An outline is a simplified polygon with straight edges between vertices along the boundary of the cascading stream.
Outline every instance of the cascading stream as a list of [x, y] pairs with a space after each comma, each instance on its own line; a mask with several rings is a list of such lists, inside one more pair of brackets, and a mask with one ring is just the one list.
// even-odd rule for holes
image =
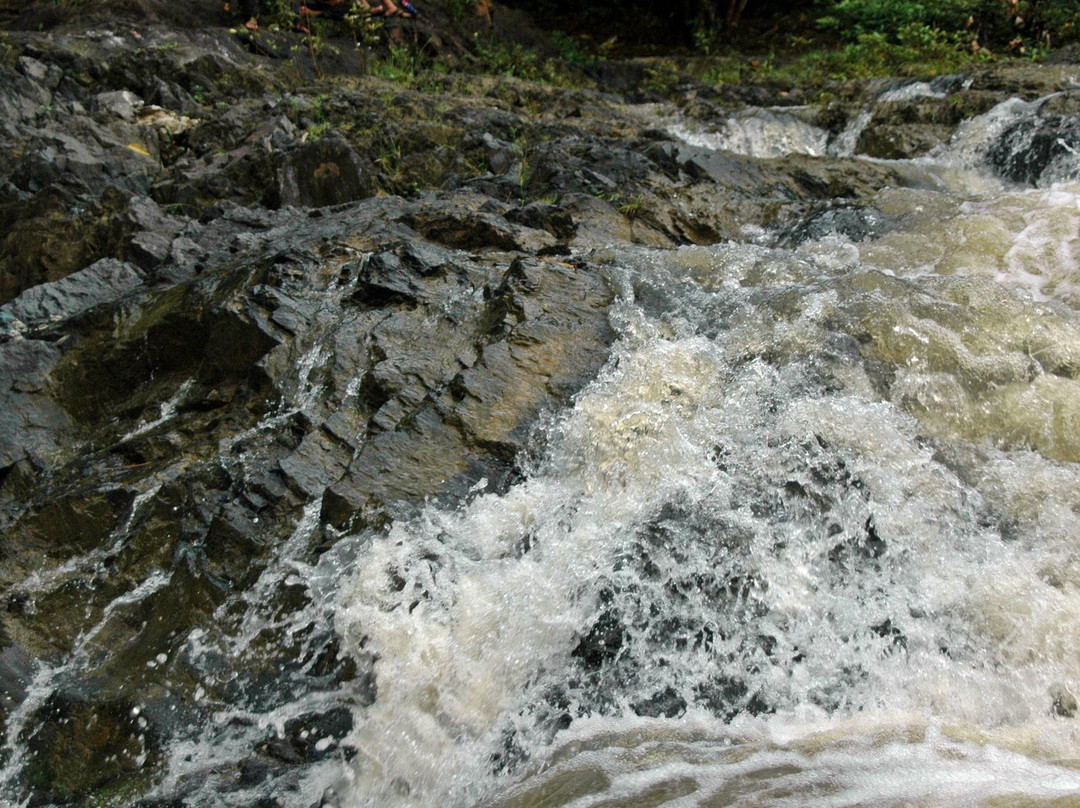
[[[607, 364], [567, 409], [543, 420], [517, 482], [498, 492], [482, 480], [459, 503], [430, 502], [388, 526], [347, 535], [321, 525], [326, 495], [293, 492], [301, 505], [265, 567], [215, 607], [212, 625], [183, 629], [173, 646], [195, 680], [200, 717], [164, 749], [148, 798], [216, 806], [461, 807], [1059, 805], [1080, 799], [1080, 550], [1080, 249], [1080, 190], [1067, 119], [1049, 172], [1022, 185], [1024, 132], [1049, 104], [1011, 100], [962, 126], [950, 144], [921, 159], [894, 163], [906, 187], [883, 188], [867, 206], [868, 236], [858, 243], [838, 234], [786, 240], [762, 231], [756, 243], [660, 250], [621, 245], [580, 256], [618, 291], [611, 317], [618, 336]], [[289, 423], [378, 398], [362, 362], [336, 397], [324, 401], [323, 370], [349, 350], [368, 350], [337, 322], [340, 302], [357, 291], [357, 279], [307, 292], [317, 326], [271, 360], [288, 368], [276, 407], [213, 445], [211, 462], [244, 474], [260, 467], [265, 441], [289, 438]], [[834, 138], [790, 110], [746, 110], [708, 131], [672, 130], [691, 145], [768, 158], [793, 153], [850, 157], [870, 107]], [[169, 583], [161, 571], [116, 596], [80, 633], [66, 661], [29, 672], [26, 699], [8, 719], [3, 772], [13, 784], [26, 769], [28, 723], [69, 678], [92, 666], [98, 636]], [[106, 546], [29, 575], [15, 592], [31, 600], [112, 561], [166, 489], [172, 466], [146, 482]], [[122, 439], [131, 441], [177, 419], [191, 383], [181, 381], [167, 403]], [[893, 87], [873, 103], [943, 95], [954, 88], [946, 82]], [[318, 667], [351, 664], [351, 677], [305, 676]], [[463, 279], [458, 294], [479, 297], [491, 289]], [[476, 363], [471, 349], [448, 363]]]
[[1080, 794], [1075, 694], [1080, 686], [1080, 565], [1073, 541], [1077, 529], [1080, 327], [1074, 298], [1080, 186], [1005, 191], [962, 159], [939, 155], [911, 168], [937, 177], [932, 190], [885, 189], [876, 202], [895, 222], [889, 232], [857, 245], [831, 236], [790, 249], [735, 245], [665, 251], [614, 250], [607, 269], [621, 293], [617, 317], [621, 338], [601, 376], [546, 431], [544, 454], [507, 494], [475, 493], [456, 510], [433, 506], [382, 536], [355, 536], [352, 567], [337, 596], [336, 625], [356, 649], [377, 654], [378, 700], [359, 716], [350, 743], [359, 750], [340, 789], [342, 805], [749, 805], [1046, 804]]

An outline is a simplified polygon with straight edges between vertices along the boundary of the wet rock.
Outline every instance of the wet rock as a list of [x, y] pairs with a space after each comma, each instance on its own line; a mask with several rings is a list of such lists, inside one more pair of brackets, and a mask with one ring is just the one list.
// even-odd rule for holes
[[1069, 689], [1064, 685], [1059, 683], [1054, 683], [1048, 690], [1051, 700], [1051, 710], [1055, 715], [1066, 718], [1073, 718], [1076, 714], [1078, 706], [1077, 699]]
[[1076, 67], [1063, 62], [1046, 66], [1022, 62], [998, 64], [975, 70], [970, 77], [972, 90], [995, 93], [1001, 101], [1011, 97], [1030, 99], [1040, 98], [1064, 90], [1072, 89], [1072, 77]]
[[31, 508], [21, 520], [19, 530], [8, 537], [8, 541], [19, 549], [10, 548], [9, 552], [15, 555], [29, 548], [39, 547], [48, 555], [62, 557], [89, 550], [100, 545], [110, 536], [122, 517], [129, 512], [134, 492], [121, 489], [109, 491], [92, 491], [82, 490], [53, 496], [37, 507]]
[[479, 194], [461, 194], [450, 199], [438, 200], [414, 208], [404, 220], [408, 225], [429, 239], [439, 244], [460, 249], [492, 248], [506, 250], [535, 251], [554, 244], [554, 238], [547, 232], [512, 224], [504, 216], [511, 208]]
[[[250, 320], [220, 303], [215, 305], [206, 295], [215, 285], [210, 283], [205, 286], [181, 286], [155, 300], [122, 323], [117, 332], [81, 343], [68, 353], [56, 373], [66, 408], [77, 417], [97, 422], [120, 410], [133, 407], [164, 387], [175, 391], [189, 378], [210, 386], [221, 384], [235, 374], [247, 379], [257, 372], [254, 363], [277, 343], [276, 339]], [[154, 385], [147, 386], [146, 379], [155, 379]]]
[[679, 171], [684, 172], [692, 179], [698, 180], [707, 178], [716, 184], [745, 191], [762, 185], [767, 176], [757, 160], [733, 154], [684, 144], [662, 143], [650, 150], [650, 157], [662, 165], [666, 163], [673, 166], [677, 166]]
[[36, 713], [37, 717], [24, 739], [30, 754], [26, 775], [28, 782], [35, 785], [39, 804], [42, 798], [61, 803], [80, 802], [96, 790], [103, 788], [132, 789], [153, 768], [148, 765], [159, 753], [154, 735], [140, 715], [140, 707], [128, 700], [117, 700], [94, 704], [78, 693], [54, 694]]
[[84, 117], [76, 120], [67, 130], [51, 129], [43, 130], [32, 138], [24, 155], [11, 178], [15, 185], [30, 192], [37, 192], [55, 183], [67, 184], [81, 190], [100, 193], [110, 184], [134, 192], [145, 192], [149, 187], [149, 177], [155, 175], [160, 168], [157, 139], [150, 137], [145, 129], [130, 125], [105, 128]]
[[717, 676], [709, 680], [697, 688], [694, 699], [711, 712], [724, 720], [729, 721], [742, 712], [757, 716], [774, 710], [760, 693], [751, 693], [745, 681], [737, 677]]
[[489, 133], [485, 133], [478, 138], [484, 153], [484, 158], [490, 171], [498, 175], [507, 174], [520, 158], [512, 144], [498, 139]]
[[362, 160], [346, 141], [336, 138], [327, 138], [302, 145], [287, 155], [280, 171], [280, 198], [282, 204], [306, 207], [321, 207], [340, 204], [365, 198], [374, 192], [373, 168]]
[[891, 645], [893, 649], [906, 650], [907, 646], [907, 638], [903, 631], [891, 621], [891, 617], [875, 625], [871, 626], [871, 631], [878, 636], [886, 640]]
[[878, 533], [872, 517], [869, 517], [860, 533], [846, 537], [829, 551], [828, 557], [831, 562], [838, 565], [857, 564], [880, 559], [886, 552], [888, 548], [887, 543]]
[[570, 242], [571, 246], [590, 246], [614, 242], [634, 242], [634, 232], [631, 222], [609, 202], [600, 198], [582, 194], [575, 194], [566, 196], [562, 206], [575, 223], [575, 235]]
[[285, 736], [297, 758], [302, 762], [308, 762], [321, 760], [336, 754], [340, 743], [353, 727], [353, 714], [347, 707], [340, 707], [324, 713], [306, 715], [287, 721], [284, 728]]
[[525, 206], [508, 211], [506, 217], [508, 221], [538, 230], [545, 230], [562, 242], [573, 237], [576, 230], [576, 226], [569, 212], [558, 206], [539, 203], [532, 203]]
[[907, 159], [923, 155], [936, 146], [946, 143], [954, 131], [954, 127], [943, 125], [906, 123], [901, 125], [870, 125], [860, 136], [855, 149], [856, 153], [882, 159]]
[[997, 175], [1012, 181], [1032, 185], [1045, 185], [1053, 182], [1070, 181], [1080, 175], [1080, 114], [1077, 108], [1077, 94], [1073, 93], [1041, 104], [1033, 115], [1021, 117], [1008, 127], [989, 149], [987, 159]]
[[[18, 644], [7, 644], [0, 652], [0, 720], [6, 725], [12, 710], [20, 704], [26, 696], [35, 671], [35, 660]], [[3, 642], [8, 643], [11, 641], [5, 638]]]
[[888, 225], [886, 217], [879, 211], [872, 207], [856, 205], [834, 204], [830, 202], [822, 206], [815, 206], [802, 217], [781, 228], [776, 235], [778, 243], [784, 246], [794, 246], [804, 242], [823, 238], [832, 235], [844, 236], [854, 242], [858, 242], [881, 235]]
[[54, 89], [62, 76], [62, 71], [54, 65], [48, 65], [30, 56], [19, 56], [16, 62], [16, 68], [24, 77], [37, 84], [44, 86], [48, 89]]
[[73, 425], [68, 414], [52, 400], [46, 391], [46, 381], [61, 352], [51, 343], [35, 340], [18, 340], [0, 343], [0, 469], [9, 469], [23, 459], [30, 459], [34, 465], [42, 466], [47, 464], [46, 458], [56, 457], [68, 445], [73, 435]]
[[0, 308], [0, 313], [6, 313], [19, 319], [29, 326], [73, 316], [100, 304], [117, 300], [141, 285], [145, 278], [137, 268], [113, 259], [101, 259], [85, 269], [53, 282], [39, 285], [27, 290]]
[[936, 146], [945, 144], [963, 121], [989, 111], [1002, 98], [995, 93], [968, 89], [960, 77], [943, 77], [930, 83], [927, 92], [943, 94], [939, 96], [921, 96], [878, 103], [873, 110], [873, 116], [862, 131], [855, 146], [855, 153], [885, 159], [906, 159], [923, 155]]
[[5, 302], [32, 286], [48, 281], [54, 281], [88, 266], [101, 258], [116, 257], [116, 244], [123, 236], [126, 226], [115, 218], [127, 206], [127, 198], [119, 194], [106, 194], [99, 200], [80, 198], [61, 187], [54, 185], [23, 200], [18, 200], [0, 208], [0, 301]]
[[624, 645], [624, 630], [615, 611], [608, 609], [599, 616], [588, 632], [575, 647], [570, 656], [580, 659], [586, 670], [598, 670], [607, 662], [612, 661]]
[[631, 708], [636, 715], [647, 717], [661, 717], [674, 718], [683, 714], [686, 709], [686, 701], [676, 693], [673, 688], [668, 687], [646, 699], [632, 704]]
[[160, 233], [149, 231], [141, 231], [133, 236], [129, 244], [129, 252], [134, 263], [143, 270], [151, 270], [163, 263], [172, 255], [171, 249], [174, 239]]
[[119, 90], [97, 94], [91, 101], [91, 111], [108, 116], [114, 116], [131, 122], [144, 105], [143, 100], [136, 94], [128, 90]]
[[353, 295], [353, 299], [366, 305], [379, 306], [408, 302], [415, 304], [424, 287], [419, 281], [415, 273], [407, 268], [399, 256], [392, 252], [382, 252], [373, 256], [364, 263], [358, 274], [357, 290]]
[[904, 177], [889, 165], [854, 159], [822, 158], [805, 155], [791, 155], [769, 163], [771, 167], [782, 175], [778, 187], [795, 197], [805, 199], [871, 199], [878, 189], [891, 185], [901, 186], [905, 184]]

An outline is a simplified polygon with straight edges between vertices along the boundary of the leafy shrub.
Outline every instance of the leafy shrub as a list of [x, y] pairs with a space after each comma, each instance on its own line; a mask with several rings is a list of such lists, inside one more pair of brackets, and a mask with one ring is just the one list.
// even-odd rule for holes
[[819, 25], [843, 32], [849, 32], [856, 37], [867, 34], [882, 34], [895, 42], [900, 31], [909, 26], [925, 26], [950, 31], [962, 30], [971, 16], [976, 12], [978, 6], [987, 5], [986, 0], [937, 0], [931, 4], [912, 0], [840, 0], [831, 5], [828, 15], [819, 19]]
[[559, 52], [560, 58], [567, 64], [579, 68], [587, 67], [596, 63], [597, 58], [587, 53], [582, 47], [579, 41], [572, 36], [557, 30], [551, 32], [551, 41]]
[[371, 74], [396, 81], [413, 82], [422, 68], [422, 60], [420, 55], [404, 45], [392, 45], [386, 57], [372, 65], [370, 69]]
[[1018, 14], [1022, 16], [1026, 15], [1026, 27], [1032, 32], [1031, 36], [1039, 43], [1048, 46], [1058, 46], [1071, 43], [1080, 42], [1080, 8], [1074, 0], [1043, 0], [1039, 2], [1033, 1], [1018, 3]]
[[987, 51], [973, 51], [968, 36], [956, 33], [947, 33], [923, 24], [909, 23], [897, 30], [892, 37], [880, 32], [858, 34], [855, 42], [850, 42], [836, 49], [810, 51], [786, 67], [794, 79], [818, 83], [828, 80], [860, 79], [901, 75], [926, 76], [958, 72], [970, 66], [973, 61], [993, 58]]
[[1062, 44], [1080, 39], [1080, 10], [1075, 0], [935, 0], [931, 2], [916, 0], [840, 0], [821, 5], [826, 14], [817, 21], [822, 28], [839, 32], [856, 41], [863, 35], [883, 35], [892, 44], [900, 44], [903, 32], [918, 28], [935, 30], [949, 36], [963, 37], [998, 51], [1015, 50], [1025, 42], [1032, 45]]
[[380, 32], [382, 28], [382, 21], [374, 17], [369, 9], [359, 3], [355, 3], [344, 17], [344, 21], [353, 37], [357, 47], [372, 47], [380, 41]]
[[538, 54], [517, 43], [509, 44], [497, 39], [477, 37], [475, 41], [475, 52], [477, 65], [483, 73], [536, 81], [553, 80], [557, 72], [549, 60], [542, 60]]
[[290, 0], [261, 0], [259, 4], [259, 22], [262, 27], [276, 27], [282, 30], [290, 30], [297, 24], [299, 17], [295, 4]]
[[458, 20], [464, 19], [472, 10], [475, 6], [468, 0], [444, 0], [443, 6], [446, 12], [451, 19]]

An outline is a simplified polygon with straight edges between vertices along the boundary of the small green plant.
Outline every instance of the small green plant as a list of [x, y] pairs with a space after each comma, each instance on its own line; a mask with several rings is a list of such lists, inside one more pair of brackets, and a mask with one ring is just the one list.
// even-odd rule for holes
[[583, 49], [579, 40], [560, 31], [552, 31], [551, 39], [559, 53], [560, 58], [564, 63], [577, 68], [589, 67], [598, 61], [597, 57], [588, 54]]
[[299, 17], [296, 6], [292, 0], [261, 0], [259, 7], [259, 22], [262, 27], [281, 30], [291, 30], [296, 27]]
[[532, 148], [528, 133], [524, 130], [514, 128], [511, 132], [513, 150], [518, 159], [518, 174], [517, 179], [519, 195], [524, 199], [526, 189], [533, 173], [531, 157]]
[[403, 155], [401, 147], [396, 138], [391, 135], [385, 138], [382, 142], [379, 155], [374, 161], [387, 173], [391, 180], [396, 181], [400, 180], [403, 174]]
[[416, 79], [421, 67], [421, 57], [405, 45], [392, 45], [387, 56], [373, 64], [370, 71], [372, 75], [396, 81], [411, 83]]
[[372, 47], [380, 42], [380, 32], [384, 24], [372, 15], [370, 9], [359, 3], [354, 3], [343, 19], [352, 36], [357, 47]]
[[698, 20], [691, 22], [691, 31], [695, 50], [705, 55], [711, 55], [722, 47], [723, 41], [722, 33], [717, 28], [709, 26]]
[[658, 60], [646, 68], [645, 89], [653, 92], [668, 93], [680, 82], [680, 76], [677, 66], [669, 60]]
[[975, 63], [993, 60], [993, 54], [973, 44], [971, 36], [963, 32], [950, 33], [921, 23], [910, 23], [889, 34], [879, 32], [861, 33], [854, 40], [832, 48], [821, 48], [804, 52], [782, 67], [768, 65], [767, 70], [774, 75], [807, 84], [821, 84], [830, 80], [862, 79], [893, 76], [929, 76], [958, 72], [968, 69]]
[[317, 55], [321, 55], [324, 53], [338, 53], [337, 48], [329, 43], [327, 36], [327, 28], [328, 24], [325, 20], [317, 18], [312, 18], [308, 26], [309, 31], [306, 37], [310, 51]]
[[469, 0], [444, 0], [443, 7], [450, 18], [456, 20], [462, 20], [468, 15], [472, 6]]
[[542, 63], [537, 53], [526, 48], [517, 43], [510, 44], [496, 39], [476, 36], [475, 41], [475, 51], [479, 68], [485, 73], [534, 81], [542, 81], [549, 77], [545, 69], [549, 66]]
[[722, 85], [727, 84], [738, 84], [742, 79], [744, 70], [748, 67], [745, 59], [728, 57], [717, 57], [703, 73], [701, 77], [702, 82]]
[[594, 197], [607, 201], [628, 219], [634, 219], [642, 216], [645, 211], [645, 203], [643, 197], [636, 195], [625, 195], [619, 191], [612, 191], [604, 190], [593, 192]]
[[644, 211], [644, 202], [640, 196], [632, 195], [617, 205], [617, 209], [628, 219], [635, 219], [641, 216]]
[[306, 139], [311, 140], [318, 140], [324, 137], [331, 128], [331, 124], [327, 121], [321, 121], [313, 124], [306, 130]]
[[11, 44], [6, 34], [0, 34], [0, 64], [11, 66], [15, 63], [16, 59], [15, 49]]
[[207, 97], [207, 90], [202, 84], [197, 84], [192, 87], [191, 94], [196, 103], [202, 105], [206, 103]]

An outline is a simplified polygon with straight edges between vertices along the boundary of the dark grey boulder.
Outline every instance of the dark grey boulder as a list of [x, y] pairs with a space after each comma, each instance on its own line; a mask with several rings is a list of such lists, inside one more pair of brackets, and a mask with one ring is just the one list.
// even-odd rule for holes
[[19, 339], [0, 343], [0, 470], [7, 469], [27, 457], [37, 464], [44, 465], [45, 459], [58, 455], [72, 437], [73, 425], [69, 416], [48, 394], [46, 387], [49, 373], [60, 356], [60, 350], [50, 342]]
[[115, 301], [142, 284], [145, 276], [137, 267], [112, 259], [101, 259], [85, 269], [67, 276], [59, 280], [30, 288], [8, 303], [0, 307], [0, 313], [5, 313], [20, 320], [29, 326], [70, 317], [102, 303]]
[[300, 207], [320, 207], [336, 205], [366, 198], [374, 192], [373, 170], [346, 141], [336, 138], [327, 138], [303, 144], [285, 155], [280, 172], [280, 198], [282, 204]]

